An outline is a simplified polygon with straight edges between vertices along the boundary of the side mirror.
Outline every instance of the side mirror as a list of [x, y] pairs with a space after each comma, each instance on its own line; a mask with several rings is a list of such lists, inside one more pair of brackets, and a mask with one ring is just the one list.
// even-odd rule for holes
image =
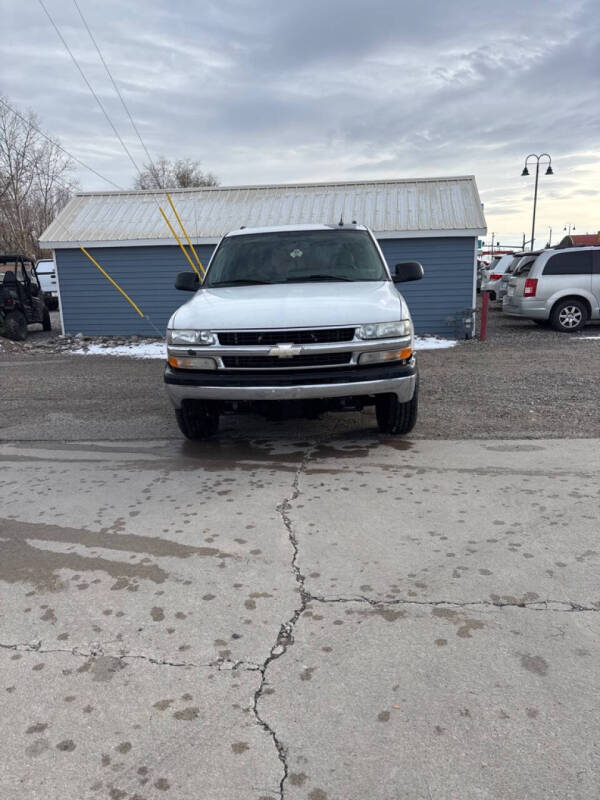
[[194, 292], [199, 289], [200, 283], [198, 276], [194, 273], [189, 271], [179, 273], [176, 277], [174, 285], [177, 290]]
[[414, 261], [396, 263], [393, 279], [394, 283], [399, 283], [419, 280], [424, 277], [424, 271], [420, 262]]

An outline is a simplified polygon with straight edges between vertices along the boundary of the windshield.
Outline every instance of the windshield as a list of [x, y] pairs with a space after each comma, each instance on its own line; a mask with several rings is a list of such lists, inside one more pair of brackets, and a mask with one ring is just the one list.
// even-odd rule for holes
[[288, 231], [231, 236], [224, 239], [216, 252], [204, 283], [205, 287], [241, 285], [322, 281], [377, 281], [389, 279], [376, 247], [366, 230], [326, 230]]

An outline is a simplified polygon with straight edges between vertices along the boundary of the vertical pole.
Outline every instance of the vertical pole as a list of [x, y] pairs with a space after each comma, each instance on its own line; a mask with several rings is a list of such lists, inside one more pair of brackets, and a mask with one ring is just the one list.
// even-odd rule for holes
[[523, 233], [523, 239], [522, 250], [525, 251], [526, 237], [525, 233]]
[[534, 248], [535, 228], [536, 211], [537, 199], [538, 186], [539, 170], [539, 156], [536, 165], [536, 172], [535, 181], [534, 196], [533, 215], [532, 226], [531, 245], [530, 249], [532, 252]]
[[489, 292], [485, 291], [481, 293], [482, 299], [481, 315], [480, 330], [480, 341], [486, 341], [487, 335], [488, 308], [489, 302]]
[[549, 246], [551, 246], [552, 236], [552, 227], [550, 227], [549, 230]]

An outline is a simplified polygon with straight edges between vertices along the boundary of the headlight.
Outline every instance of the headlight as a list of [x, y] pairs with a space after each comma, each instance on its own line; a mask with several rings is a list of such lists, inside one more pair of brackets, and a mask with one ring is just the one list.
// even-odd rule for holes
[[178, 329], [171, 329], [167, 331], [167, 344], [194, 345], [212, 345], [216, 343], [216, 336], [212, 331], [204, 330]]
[[400, 321], [381, 323], [366, 324], [358, 327], [356, 331], [356, 337], [363, 339], [374, 339], [404, 337], [412, 334], [412, 325], [410, 319], [405, 319]]

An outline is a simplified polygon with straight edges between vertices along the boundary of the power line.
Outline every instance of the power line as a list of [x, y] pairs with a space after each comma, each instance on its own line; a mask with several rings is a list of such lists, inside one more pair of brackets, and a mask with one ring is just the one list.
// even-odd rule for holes
[[93, 168], [83, 162], [47, 135], [8, 103], [0, 96], [0, 103], [4, 106], [24, 122], [29, 125], [41, 136], [67, 155], [70, 158], [81, 166], [88, 170], [104, 181], [110, 184], [117, 189], [123, 190], [123, 187], [115, 183], [102, 175]]
[[115, 90], [135, 132], [142, 146], [151, 165], [156, 173], [156, 167], [136, 124], [112, 74], [104, 58], [100, 48], [77, 1], [78, 0], [72, 0], [86, 29], [110, 80]]
[[50, 13], [42, 0], [37, 0], [51, 23], [64, 46], [96, 101], [107, 121], [117, 137], [122, 147], [132, 163], [137, 172], [141, 175], [141, 172], [138, 166], [110, 117], [103, 104], [96, 93], [84, 72]]

